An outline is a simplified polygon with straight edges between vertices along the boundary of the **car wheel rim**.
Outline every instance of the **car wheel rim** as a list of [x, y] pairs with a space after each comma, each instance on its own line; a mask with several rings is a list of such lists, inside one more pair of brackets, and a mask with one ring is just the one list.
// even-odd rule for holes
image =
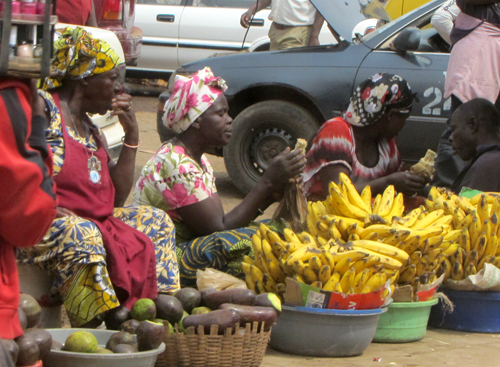
[[251, 142], [250, 153], [250, 157], [249, 157], [251, 165], [255, 168], [259, 175], [262, 175], [267, 168], [271, 160], [275, 157], [287, 147], [292, 145], [295, 139], [292, 135], [283, 129], [275, 128], [268, 128], [260, 131], [255, 135]]

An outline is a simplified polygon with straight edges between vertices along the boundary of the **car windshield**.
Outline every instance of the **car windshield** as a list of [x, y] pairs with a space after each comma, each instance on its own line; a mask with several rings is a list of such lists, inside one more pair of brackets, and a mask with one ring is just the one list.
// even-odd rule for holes
[[[414, 13], [418, 11], [423, 7], [428, 6], [430, 4], [425, 4], [413, 10], [383, 25], [372, 32], [367, 34], [359, 40], [364, 43], [379, 35], [379, 34], [383, 32], [387, 29], [393, 26], [398, 24], [398, 23], [402, 25], [407, 23], [407, 19], [412, 17]], [[432, 2], [435, 6], [430, 9], [436, 8], [444, 1], [440, 0], [436, 0]]]

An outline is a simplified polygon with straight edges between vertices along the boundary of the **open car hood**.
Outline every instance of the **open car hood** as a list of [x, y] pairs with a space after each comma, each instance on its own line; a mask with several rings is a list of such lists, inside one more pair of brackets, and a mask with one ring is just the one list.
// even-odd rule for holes
[[311, 1], [318, 11], [335, 31], [346, 40], [350, 41], [352, 38], [352, 32], [357, 23], [369, 18], [376, 18], [390, 21], [390, 18], [379, 0], [311, 0]]

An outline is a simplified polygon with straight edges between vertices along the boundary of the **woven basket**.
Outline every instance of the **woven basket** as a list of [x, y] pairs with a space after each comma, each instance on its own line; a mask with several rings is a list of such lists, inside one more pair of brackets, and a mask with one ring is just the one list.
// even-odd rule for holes
[[179, 332], [176, 324], [174, 333], [170, 333], [168, 328], [164, 340], [166, 347], [165, 352], [158, 356], [155, 367], [256, 367], [260, 366], [270, 338], [271, 330], [263, 332], [258, 323], [254, 321], [253, 325], [247, 323], [245, 329], [237, 325], [235, 331], [227, 329], [223, 335], [218, 335], [218, 325], [211, 326], [210, 334], [205, 334], [202, 325], [198, 329], [197, 334], [194, 327], [188, 328], [185, 333]]

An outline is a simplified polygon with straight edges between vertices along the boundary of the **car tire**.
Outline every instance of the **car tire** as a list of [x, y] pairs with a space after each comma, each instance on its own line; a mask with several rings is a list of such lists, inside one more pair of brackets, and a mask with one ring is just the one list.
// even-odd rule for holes
[[319, 127], [317, 122], [312, 115], [306, 109], [290, 102], [273, 100], [257, 103], [243, 110], [235, 119], [233, 123], [233, 133], [230, 142], [224, 149], [223, 153], [226, 169], [235, 186], [246, 195], [257, 182], [267, 168], [270, 161], [288, 146], [293, 147], [299, 137], [309, 141], [313, 137]]

